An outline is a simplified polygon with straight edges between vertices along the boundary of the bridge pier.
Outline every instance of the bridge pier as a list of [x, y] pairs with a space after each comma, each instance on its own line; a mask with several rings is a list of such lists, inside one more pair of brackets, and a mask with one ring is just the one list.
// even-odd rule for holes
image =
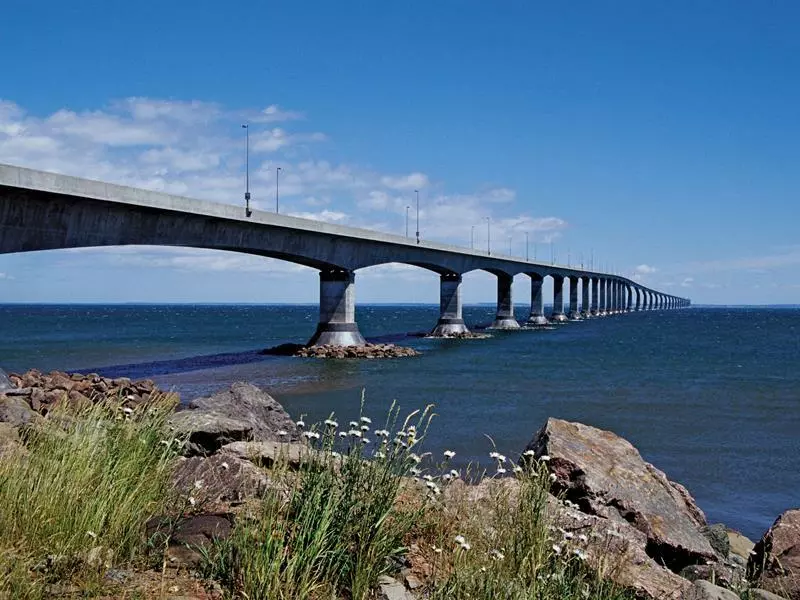
[[569, 312], [568, 314], [569, 320], [580, 320], [581, 316], [578, 307], [578, 286], [579, 276], [569, 276], [570, 291], [569, 298]]
[[596, 277], [590, 278], [591, 286], [591, 315], [595, 317], [599, 316], [600, 312], [599, 303], [599, 279]]
[[361, 334], [355, 321], [355, 272], [342, 269], [329, 269], [320, 271], [320, 319], [316, 332], [308, 343], [309, 346], [320, 345], [355, 346], [363, 346], [366, 342]]
[[605, 304], [606, 300], [605, 293], [605, 283], [602, 278], [598, 278], [595, 283], [596, 290], [596, 294], [599, 298], [597, 316], [605, 316], [606, 312], [606, 308]]
[[520, 328], [519, 324], [516, 320], [514, 314], [512, 296], [512, 292], [513, 276], [508, 275], [500, 272], [497, 276], [497, 306], [496, 317], [491, 326], [492, 329], [514, 330]]
[[551, 321], [561, 323], [568, 321], [567, 317], [564, 313], [563, 288], [564, 277], [560, 275], [552, 275], [554, 292], [553, 308], [551, 316]]
[[446, 337], [469, 332], [463, 319], [461, 291], [462, 275], [455, 273], [445, 273], [440, 275], [440, 316], [437, 324], [430, 335], [434, 337]]
[[581, 309], [580, 313], [581, 317], [585, 319], [591, 317], [590, 296], [590, 278], [587, 276], [580, 276], [581, 286]]
[[640, 288], [636, 287], [635, 290], [636, 297], [635, 310], [637, 312], [641, 310], [641, 292]]
[[528, 325], [546, 325], [548, 321], [544, 314], [544, 302], [542, 290], [543, 284], [543, 277], [535, 273], [528, 273], [531, 280], [531, 304], [530, 315], [527, 321]]

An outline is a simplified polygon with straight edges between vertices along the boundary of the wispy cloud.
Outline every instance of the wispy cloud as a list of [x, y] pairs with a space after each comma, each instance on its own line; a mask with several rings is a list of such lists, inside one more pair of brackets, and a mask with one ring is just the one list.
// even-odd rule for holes
[[[469, 246], [471, 237], [477, 246], [485, 244], [488, 218], [494, 247], [523, 257], [526, 232], [532, 245], [557, 240], [569, 224], [557, 216], [535, 216], [515, 209], [516, 191], [504, 186], [483, 187], [473, 192], [452, 193], [443, 182], [433, 183], [429, 174], [417, 171], [382, 173], [358, 164], [336, 163], [324, 158], [326, 134], [307, 129], [304, 113], [272, 104], [261, 110], [230, 109], [213, 102], [133, 97], [110, 102], [106, 107], [90, 110], [59, 109], [48, 115], [33, 115], [12, 101], [0, 100], [0, 162], [232, 204], [242, 203], [245, 167], [243, 122], [249, 122], [250, 156], [250, 189], [254, 209], [275, 210], [276, 169], [281, 166], [280, 183], [281, 212], [305, 218], [402, 234], [405, 230], [406, 206], [410, 206], [411, 231], [416, 231], [416, 201], [413, 190], [420, 190], [419, 227], [423, 239]], [[124, 251], [92, 250], [119, 262], [148, 261], [151, 266], [179, 268], [248, 270], [258, 268], [248, 258], [210, 257], [187, 250], [177, 254], [169, 250], [136, 248]]]

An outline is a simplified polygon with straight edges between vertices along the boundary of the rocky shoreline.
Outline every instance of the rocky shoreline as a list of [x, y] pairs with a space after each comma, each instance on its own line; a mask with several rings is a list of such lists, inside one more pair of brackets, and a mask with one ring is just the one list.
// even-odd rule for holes
[[[800, 600], [800, 508], [784, 512], [756, 544], [721, 524], [709, 524], [688, 490], [645, 461], [633, 445], [617, 435], [590, 426], [551, 418], [535, 433], [527, 448], [520, 449], [518, 465], [542, 464], [549, 470], [551, 487], [547, 502], [560, 552], [573, 549], [596, 570], [644, 599], [731, 600], [738, 598]], [[191, 570], [199, 563], [204, 545], [231, 533], [231, 515], [237, 505], [260, 496], [273, 484], [269, 469], [281, 459], [295, 466], [318, 451], [304, 429], [268, 393], [250, 384], [239, 383], [211, 397], [194, 399], [171, 416], [172, 427], [187, 440], [173, 476], [173, 485], [203, 504], [203, 514], [194, 514], [181, 523], [170, 540], [167, 555], [170, 568]], [[151, 380], [107, 379], [96, 375], [29, 372], [7, 376], [12, 388], [0, 393], [0, 458], [7, 445], [20, 445], [25, 426], [48, 415], [59, 402], [84, 404], [112, 396], [130, 408], [146, 402], [160, 393]], [[517, 480], [500, 474], [513, 471], [505, 456], [497, 455], [498, 473], [476, 485], [467, 486], [462, 480], [441, 479], [444, 503], [453, 494], [466, 493], [476, 509], [499, 486], [514, 488]], [[395, 580], [383, 580], [377, 597], [405, 599], [424, 598], [425, 569], [415, 563], [414, 553]], [[157, 521], [147, 525], [152, 536], [161, 527]], [[192, 488], [199, 481], [205, 482], [201, 492]]]

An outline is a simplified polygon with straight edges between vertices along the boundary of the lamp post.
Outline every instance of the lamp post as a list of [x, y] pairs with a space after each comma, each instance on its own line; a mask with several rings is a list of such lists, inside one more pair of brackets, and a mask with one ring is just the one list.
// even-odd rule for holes
[[526, 249], [525, 254], [526, 261], [529, 261], [529, 234], [526, 230], [525, 235], [525, 244], [526, 242], [525, 251]]
[[554, 244], [552, 240], [550, 241], [551, 257], [551, 264], [554, 265], [555, 263], [555, 255]]
[[276, 214], [279, 213], [279, 175], [282, 169], [278, 166], [276, 169]]
[[487, 222], [487, 254], [491, 256], [490, 243], [490, 217], [485, 217], [485, 218]]
[[252, 213], [249, 204], [251, 196], [249, 190], [249, 124], [243, 124], [242, 127], [246, 132], [246, 188], [244, 197], [246, 202], [245, 213], [246, 217], [250, 217]]
[[415, 189], [416, 199], [416, 243], [418, 244], [420, 243], [419, 218], [420, 215], [419, 210], [419, 191]]
[[513, 235], [510, 235], [509, 238], [509, 256], [513, 255]]
[[470, 248], [474, 250], [474, 237], [475, 225], [471, 225], [470, 244]]
[[405, 237], [408, 238], [409, 236], [409, 212], [410, 206], [408, 205], [404, 208], [406, 208], [405, 217]]

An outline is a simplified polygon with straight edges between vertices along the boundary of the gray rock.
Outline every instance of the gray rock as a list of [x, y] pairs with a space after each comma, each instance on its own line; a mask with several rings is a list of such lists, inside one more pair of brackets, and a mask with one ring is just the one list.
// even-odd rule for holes
[[737, 556], [747, 561], [754, 546], [754, 542], [749, 539], [738, 531], [729, 529], [728, 534], [730, 545], [730, 556]]
[[270, 468], [277, 462], [283, 462], [293, 469], [299, 468], [302, 462], [314, 456], [317, 452], [305, 444], [293, 443], [267, 442], [235, 442], [224, 445], [220, 450], [220, 455], [231, 455], [243, 460], [248, 460], [261, 467]]
[[718, 523], [707, 527], [703, 532], [714, 550], [721, 556], [725, 558], [729, 557], [731, 546], [727, 528], [724, 524]]
[[29, 405], [23, 398], [17, 397], [0, 396], [0, 422], [8, 423], [16, 427], [19, 427], [30, 423], [39, 416]]
[[[301, 432], [281, 405], [266, 392], [251, 384], [240, 382], [236, 382], [229, 389], [207, 397], [194, 399], [188, 403], [188, 409], [212, 412], [242, 422], [250, 424], [252, 428], [252, 441], [298, 442], [302, 441]], [[285, 431], [286, 435], [280, 436], [278, 431]]]
[[647, 536], [647, 554], [657, 562], [677, 572], [689, 565], [718, 561], [718, 556], [702, 532], [707, 526], [704, 515], [684, 487], [668, 479], [664, 473], [645, 461], [633, 445], [613, 433], [581, 424], [550, 418], [526, 449], [534, 451], [536, 457], [549, 454], [548, 468], [557, 476], [552, 488], [555, 493], [562, 493], [570, 500], [578, 504], [583, 512], [630, 525]]
[[787, 600], [786, 598], [765, 590], [761, 589], [750, 589], [748, 598], [751, 600]]
[[7, 452], [11, 452], [20, 445], [20, 440], [17, 428], [9, 423], [0, 423], [0, 458], [2, 458], [3, 454]]
[[6, 373], [0, 368], [0, 394], [15, 387], [11, 382], [8, 377]]
[[246, 421], [235, 419], [214, 411], [194, 410], [182, 410], [170, 417], [170, 423], [175, 429], [175, 433], [180, 436], [186, 436], [186, 444], [184, 448], [184, 454], [191, 456], [212, 454], [226, 444], [252, 438], [253, 426]]
[[709, 581], [699, 580], [694, 582], [692, 586], [684, 592], [683, 600], [740, 600], [739, 596], [733, 592], [712, 584]]
[[231, 455], [217, 454], [209, 457], [196, 456], [179, 460], [173, 472], [173, 487], [185, 498], [191, 497], [197, 506], [226, 502], [240, 502], [249, 498], [262, 496], [270, 484], [269, 478], [257, 467], [250, 462]]
[[760, 540], [756, 543], [748, 564], [748, 575], [753, 584], [759, 588], [784, 596], [790, 600], [800, 600], [800, 509], [793, 509], [785, 512], [778, 518]]
[[379, 578], [378, 585], [378, 600], [414, 600], [414, 596], [407, 590], [402, 583], [390, 577], [384, 575]]
[[230, 535], [233, 528], [230, 516], [226, 514], [201, 514], [181, 519], [176, 522], [163, 518], [151, 519], [146, 525], [146, 535], [154, 547], [162, 547], [167, 544], [166, 556], [168, 564], [174, 568], [186, 567], [191, 568], [199, 566], [202, 562], [203, 556], [201, 550], [209, 548], [215, 540], [226, 540]]

